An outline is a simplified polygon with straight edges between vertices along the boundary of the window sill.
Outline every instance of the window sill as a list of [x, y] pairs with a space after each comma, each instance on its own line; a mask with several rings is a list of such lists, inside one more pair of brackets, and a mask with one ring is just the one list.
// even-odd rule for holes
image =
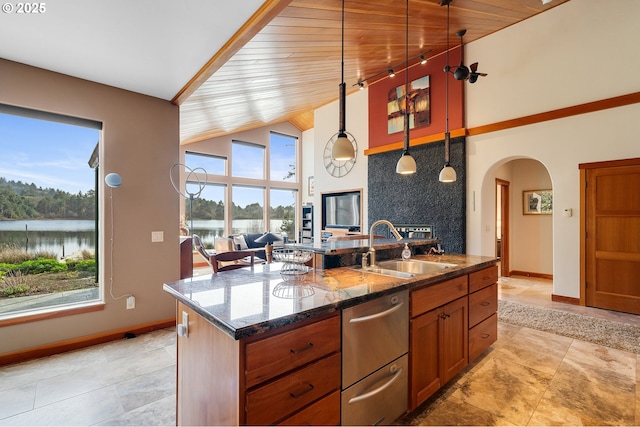
[[12, 326], [15, 325], [40, 321], [69, 316], [93, 312], [104, 310], [105, 303], [101, 301], [96, 302], [65, 307], [54, 307], [50, 308], [45, 311], [31, 312], [26, 312], [5, 315], [0, 317], [0, 327]]

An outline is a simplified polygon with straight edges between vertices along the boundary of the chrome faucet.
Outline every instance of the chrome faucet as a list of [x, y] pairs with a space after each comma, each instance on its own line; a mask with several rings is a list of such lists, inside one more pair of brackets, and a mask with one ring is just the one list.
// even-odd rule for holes
[[371, 225], [369, 233], [369, 250], [367, 253], [369, 257], [371, 267], [375, 266], [376, 258], [375, 254], [374, 241], [374, 231], [375, 227], [381, 224], [386, 224], [394, 235], [398, 241], [404, 239], [395, 228], [392, 223], [387, 220], [377, 220]]

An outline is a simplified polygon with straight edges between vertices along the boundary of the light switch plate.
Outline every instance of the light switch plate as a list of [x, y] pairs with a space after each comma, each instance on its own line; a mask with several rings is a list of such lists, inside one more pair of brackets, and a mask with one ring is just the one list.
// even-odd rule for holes
[[151, 236], [151, 241], [154, 242], [163, 242], [164, 240], [164, 235], [163, 231], [152, 231]]

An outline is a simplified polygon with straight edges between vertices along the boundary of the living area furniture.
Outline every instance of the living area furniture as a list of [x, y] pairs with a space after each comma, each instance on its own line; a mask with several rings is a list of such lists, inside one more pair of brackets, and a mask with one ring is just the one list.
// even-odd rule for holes
[[247, 267], [254, 265], [254, 251], [229, 251], [216, 254], [210, 256], [210, 262], [214, 272], [215, 273]]
[[180, 279], [188, 278], [193, 276], [193, 263], [192, 242], [192, 238], [189, 236], [180, 236]]

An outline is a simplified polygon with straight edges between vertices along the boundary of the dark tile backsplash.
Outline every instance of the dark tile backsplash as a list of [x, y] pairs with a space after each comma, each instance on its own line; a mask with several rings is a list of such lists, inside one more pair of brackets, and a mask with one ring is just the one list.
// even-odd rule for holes
[[395, 172], [396, 165], [402, 151], [389, 152], [368, 156], [368, 216], [369, 224], [362, 234], [368, 234], [368, 226], [380, 219], [386, 219], [395, 224], [429, 224], [434, 226], [434, 238], [442, 239], [442, 247], [448, 253], [466, 253], [466, 174], [465, 137], [451, 138], [450, 151], [450, 162], [457, 172], [457, 181], [453, 183], [442, 183], [438, 181], [438, 175], [444, 164], [444, 141], [413, 147], [410, 151], [417, 164], [417, 173], [409, 176], [401, 176]]

